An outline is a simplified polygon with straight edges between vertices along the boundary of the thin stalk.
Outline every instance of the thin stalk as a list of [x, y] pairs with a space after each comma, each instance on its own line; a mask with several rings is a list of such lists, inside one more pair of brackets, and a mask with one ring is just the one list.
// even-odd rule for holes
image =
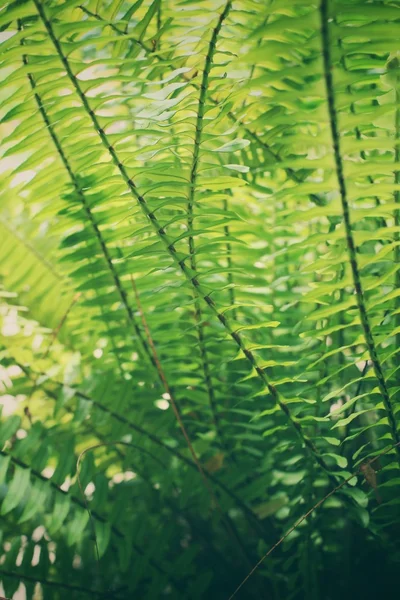
[[[114, 335], [112, 333], [110, 329], [109, 321], [105, 314], [104, 308], [102, 302], [99, 302], [99, 307], [102, 320], [105, 324], [108, 336], [110, 340], [115, 359], [116, 360], [121, 377], [125, 376], [122, 367], [121, 360], [117, 350], [117, 345], [114, 339]], [[95, 286], [95, 293], [97, 298], [99, 299], [99, 294], [97, 289]], [[89, 256], [89, 263], [93, 264], [92, 263], [92, 257]], [[88, 277], [92, 277], [91, 273]], [[87, 241], [86, 244], [87, 246]]]
[[[78, 7], [88, 16], [92, 17], [101, 22], [105, 23], [114, 31], [119, 34], [127, 35], [127, 28], [124, 30], [119, 29], [113, 22], [107, 21], [96, 12], [91, 11], [86, 7], [79, 5]], [[145, 44], [140, 40], [135, 38], [129, 37], [130, 41], [140, 46], [144, 50], [148, 53], [152, 52], [152, 49]]]
[[160, 31], [161, 31], [162, 25], [162, 4], [161, 0], [160, 1], [158, 7], [156, 16], [157, 34], [157, 39], [155, 43], [155, 50], [161, 50], [161, 40], [158, 36]]
[[[315, 529], [315, 523], [307, 522], [305, 529], [305, 538], [300, 560], [302, 564], [303, 580], [305, 599], [308, 600], [316, 600], [320, 596], [316, 593], [317, 583], [317, 575], [318, 563], [312, 538], [312, 534]], [[305, 491], [303, 495], [306, 505], [310, 505], [314, 499], [313, 487], [314, 465], [309, 462], [309, 471], [306, 476]]]
[[399, 447], [400, 441], [399, 443], [390, 446], [381, 452], [375, 457], [366, 463], [363, 463], [357, 470], [335, 487], [327, 494], [316, 503], [291, 526], [281, 538], [264, 554], [252, 570], [240, 584], [229, 598], [228, 600], [233, 600], [233, 599], [244, 585], [250, 578], [266, 558], [273, 553], [273, 551], [285, 541], [293, 531], [327, 500], [351, 481], [354, 477], [360, 473], [364, 474], [366, 468], [370, 467], [373, 464], [380, 458], [390, 452], [390, 451]]
[[[387, 416], [391, 435], [394, 444], [398, 444], [399, 438], [396, 421], [387, 385], [384, 375], [372, 332], [367, 311], [357, 258], [357, 252], [353, 236], [349, 205], [340, 144], [340, 138], [335, 100], [330, 45], [330, 38], [328, 22], [329, 17], [328, 0], [322, 0], [320, 6], [322, 43], [324, 74], [328, 106], [329, 118], [334, 155], [337, 180], [340, 194], [349, 260], [351, 268], [358, 309], [366, 343]], [[397, 460], [400, 467], [400, 447], [396, 445]]]
[[138, 309], [146, 335], [161, 382], [162, 381], [165, 392], [167, 393], [176, 419], [181, 430], [193, 459], [200, 473], [206, 488], [207, 489], [212, 501], [218, 505], [213, 492], [209, 485], [207, 477], [200, 463], [192, 444], [184, 424], [173, 392], [169, 385], [161, 365], [155, 345], [147, 322], [144, 313], [137, 287], [134, 279], [131, 275], [131, 281]]
[[[227, 263], [228, 273], [227, 277], [229, 286], [229, 297], [230, 305], [233, 306], [235, 305], [235, 291], [233, 285], [233, 276], [231, 270], [233, 265], [232, 256], [232, 246], [229, 240], [230, 231], [228, 225], [224, 225], [224, 234], [227, 239], [226, 246]], [[224, 198], [223, 203], [223, 209], [226, 213], [228, 210], [228, 200]], [[236, 318], [236, 310], [233, 308], [232, 315], [233, 320], [237, 319]], [[230, 190], [227, 190], [227, 193], [231, 194]]]
[[129, 175], [127, 169], [121, 162], [115, 150], [108, 140], [107, 136], [102, 128], [83, 91], [78, 80], [72, 70], [68, 59], [64, 53], [60, 44], [39, 0], [33, 0], [42, 21], [71, 82], [104, 146], [108, 151], [113, 162], [117, 168], [133, 197], [138, 203], [143, 213], [149, 220], [158, 236], [169, 254], [185, 276], [189, 284], [196, 292], [197, 296], [203, 300], [214, 315], [220, 322], [229, 336], [233, 339], [261, 380], [265, 389], [269, 392], [273, 400], [285, 414], [289, 422], [308, 451], [313, 455], [315, 460], [326, 473], [330, 474], [330, 470], [311, 439], [306, 435], [299, 421], [291, 413], [289, 408], [276, 389], [270, 382], [265, 372], [259, 365], [253, 353], [249, 350], [239, 334], [231, 325], [229, 320], [217, 307], [214, 301], [203, 289], [196, 274], [191, 268], [186, 265], [185, 259], [181, 258], [174, 245], [154, 213], [149, 207], [146, 200], [139, 192], [133, 180]]
[[[228, 0], [220, 15], [216, 26], [213, 30], [205, 61], [198, 103], [195, 130], [195, 137], [193, 151], [193, 157], [191, 166], [187, 208], [187, 219], [189, 256], [190, 267], [194, 273], [197, 273], [195, 240], [193, 234], [194, 207], [198, 170], [200, 159], [200, 149], [202, 140], [203, 124], [208, 88], [209, 77], [216, 49], [217, 40], [223, 24], [229, 13], [232, 5], [232, 0]], [[214, 424], [221, 447], [228, 453], [228, 448], [223, 435], [214, 388], [212, 381], [210, 365], [206, 345], [201, 305], [198, 298], [194, 293], [194, 315], [204, 379]]]
[[53, 330], [47, 347], [43, 356], [43, 358], [47, 358], [51, 349], [61, 330], [67, 319], [69, 314], [74, 306], [78, 301], [82, 293], [78, 292], [73, 296], [72, 300], [58, 324]]
[[64, 277], [59, 274], [54, 268], [52, 264], [30, 243], [28, 239], [24, 238], [13, 226], [4, 216], [0, 215], [0, 223], [24, 246], [49, 270], [54, 277], [62, 283], [65, 282]]

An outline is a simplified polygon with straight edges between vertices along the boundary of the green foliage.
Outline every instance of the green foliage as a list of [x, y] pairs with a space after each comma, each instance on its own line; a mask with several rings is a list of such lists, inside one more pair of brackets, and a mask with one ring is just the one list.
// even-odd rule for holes
[[[349, 477], [349, 482], [302, 522], [247, 581], [237, 598], [305, 599], [389, 596], [400, 557], [399, 341], [400, 337], [400, 135], [399, 6], [392, 1], [298, 0], [16, 0], [3, 3], [0, 12], [0, 115], [1, 155], [0, 261], [1, 393], [0, 511], [3, 523], [0, 576], [8, 598], [23, 584], [27, 598], [228, 598], [261, 556], [319, 499]], [[387, 449], [375, 466], [379, 473], [364, 464]]]

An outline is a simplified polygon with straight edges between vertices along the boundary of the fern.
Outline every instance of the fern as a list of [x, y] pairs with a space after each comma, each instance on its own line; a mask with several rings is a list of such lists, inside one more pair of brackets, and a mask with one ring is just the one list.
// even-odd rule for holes
[[315, 600], [324, 597], [374, 597], [391, 595], [398, 561], [400, 436], [398, 427], [400, 310], [399, 299], [399, 68], [397, 27], [400, 15], [396, 2], [249, 0], [137, 0], [12, 0], [0, 8], [0, 130], [1, 134], [0, 297], [2, 414], [0, 424], [0, 510], [3, 517], [0, 576], [7, 598], [23, 587], [27, 597], [199, 598], [262, 597]]

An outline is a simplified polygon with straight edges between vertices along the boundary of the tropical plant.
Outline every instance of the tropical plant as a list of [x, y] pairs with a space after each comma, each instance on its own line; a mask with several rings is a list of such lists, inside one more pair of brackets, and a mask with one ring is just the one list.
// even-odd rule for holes
[[[0, 428], [0, 490], [2, 525], [0, 573], [5, 595], [11, 598], [18, 588], [29, 598], [223, 598], [320, 599], [389, 597], [399, 564], [400, 505], [399, 362], [400, 320], [400, 134], [399, 3], [394, 0], [16, 0], [3, 2], [0, 12], [1, 129], [0, 290], [2, 414]], [[253, 566], [290, 528], [290, 533], [234, 594]], [[293, 528], [300, 517], [334, 489], [326, 501]]]

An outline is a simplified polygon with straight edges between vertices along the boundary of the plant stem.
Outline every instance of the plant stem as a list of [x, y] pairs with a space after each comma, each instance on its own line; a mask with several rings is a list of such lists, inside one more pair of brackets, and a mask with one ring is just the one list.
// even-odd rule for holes
[[[235, 306], [235, 291], [233, 285], [233, 276], [231, 270], [233, 265], [232, 256], [232, 244], [228, 241], [230, 233], [229, 226], [225, 224], [224, 229], [224, 234], [227, 239], [226, 245], [227, 261], [228, 275], [227, 277], [229, 286], [229, 301], [231, 306]], [[228, 210], [228, 200], [224, 198], [223, 203], [223, 209], [226, 213]], [[234, 321], [236, 318], [236, 309], [232, 309], [232, 317]], [[225, 190], [227, 194], [231, 195], [230, 190]]]
[[[394, 181], [396, 186], [400, 185], [400, 171], [398, 166], [400, 161], [400, 75], [397, 73], [395, 92], [396, 103], [395, 118], [395, 154], [394, 158], [396, 165], [396, 169], [394, 173]], [[397, 268], [395, 278], [395, 289], [400, 290], [400, 231], [395, 232], [395, 242], [394, 261]], [[395, 324], [398, 331], [395, 337], [395, 347], [399, 353], [400, 346], [400, 297], [397, 297], [395, 303], [395, 307], [398, 311], [395, 318]], [[398, 206], [394, 213], [394, 223], [396, 227], [400, 228], [400, 190], [396, 189], [394, 193], [394, 198], [395, 202]], [[399, 368], [400, 360], [400, 354], [396, 355], [395, 362], [396, 367]], [[400, 61], [397, 59], [397, 69], [399, 72], [400, 66]]]
[[[187, 226], [189, 234], [188, 240], [190, 267], [195, 274], [197, 272], [195, 251], [196, 251], [193, 233], [194, 206], [198, 171], [203, 128], [203, 122], [208, 89], [208, 81], [216, 49], [217, 40], [223, 24], [229, 13], [232, 5], [232, 0], [228, 0], [220, 15], [216, 26], [213, 31], [206, 56], [200, 89], [195, 128], [195, 137], [193, 151], [193, 157], [191, 166], [187, 208]], [[214, 424], [221, 447], [228, 453], [228, 448], [223, 435], [211, 374], [206, 345], [201, 305], [198, 297], [194, 293], [194, 302], [195, 308], [194, 315], [204, 378]]]
[[[109, 251], [97, 224], [78, 178], [75, 174], [73, 169], [65, 153], [61, 143], [50, 120], [40, 96], [37, 90], [36, 82], [32, 74], [28, 72], [27, 76], [39, 111], [64, 167], [74, 188], [77, 195], [81, 202], [90, 224], [94, 232], [110, 272], [114, 281], [115, 286], [127, 314], [129, 320], [138, 338], [144, 354], [152, 363], [152, 358], [141, 332], [137, 324], [132, 310], [128, 302], [126, 292], [119, 277], [111, 258]], [[23, 61], [25, 66], [28, 66], [28, 58], [24, 54]]]

